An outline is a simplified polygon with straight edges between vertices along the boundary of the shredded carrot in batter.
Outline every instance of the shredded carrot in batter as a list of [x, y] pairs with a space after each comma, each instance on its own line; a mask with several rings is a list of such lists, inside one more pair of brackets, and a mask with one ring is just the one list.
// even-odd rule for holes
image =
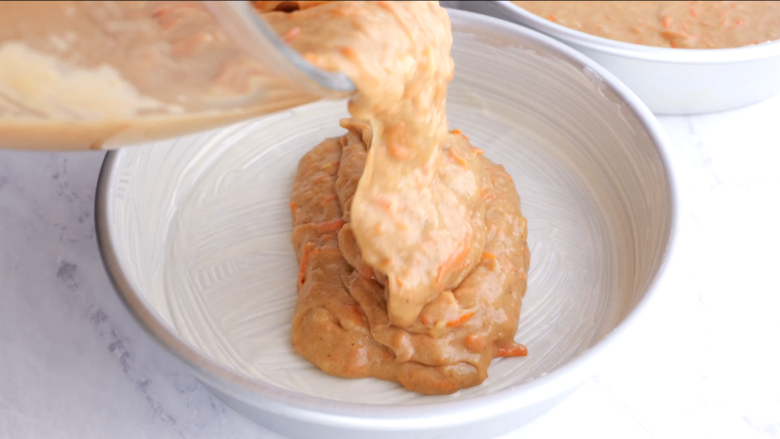
[[527, 348], [524, 345], [519, 344], [509, 347], [502, 347], [498, 348], [494, 357], [498, 358], [499, 357], [513, 357], [518, 356], [522, 357], [527, 356], [528, 352]]
[[464, 240], [455, 253], [450, 256], [444, 264], [442, 264], [437, 273], [436, 284], [439, 284], [443, 279], [446, 273], [458, 267], [467, 257], [471, 249], [471, 244], [468, 240]]
[[446, 326], [449, 327], [456, 327], [461, 325], [473, 317], [475, 313], [474, 312], [470, 312], [461, 316], [457, 319], [447, 322]]

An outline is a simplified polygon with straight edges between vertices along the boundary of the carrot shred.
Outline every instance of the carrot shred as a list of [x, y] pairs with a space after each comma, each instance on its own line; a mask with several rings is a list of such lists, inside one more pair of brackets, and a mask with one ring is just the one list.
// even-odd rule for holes
[[346, 305], [345, 308], [347, 310], [353, 314], [353, 317], [357, 317], [360, 321], [365, 321], [365, 316], [363, 311], [360, 305], [358, 304], [352, 304], [350, 305]]
[[376, 206], [381, 208], [386, 211], [390, 210], [391, 205], [390, 201], [387, 200], [382, 198], [374, 197], [372, 198], [371, 198], [370, 202]]
[[306, 274], [309, 258], [314, 246], [310, 241], [305, 245], [303, 254], [299, 268], [298, 279], [298, 290], [305, 283], [306, 279]]
[[400, 160], [405, 160], [409, 158], [409, 152], [407, 147], [403, 146], [399, 146], [395, 144], [388, 144], [388, 148], [392, 156], [397, 158]]
[[457, 319], [450, 321], [447, 322], [446, 326], [449, 327], [456, 327], [461, 325], [470, 319], [474, 316], [474, 312], [470, 312], [461, 316]]
[[485, 260], [493, 260], [497, 259], [496, 255], [488, 251], [483, 251], [482, 255], [482, 259]]
[[527, 348], [521, 344], [517, 344], [509, 347], [502, 347], [498, 348], [494, 357], [514, 357], [518, 356], [523, 357], [527, 356], [528, 352]]
[[317, 232], [323, 234], [337, 232], [346, 224], [346, 221], [342, 219], [335, 220], [327, 221], [315, 223], [310, 223], [311, 227]]
[[484, 153], [484, 151], [482, 149], [474, 147], [472, 147], [472, 150], [477, 156], [485, 154]]
[[670, 15], [666, 15], [663, 19], [663, 27], [667, 29], [669, 29], [672, 25], [672, 18]]
[[339, 53], [345, 57], [351, 60], [356, 60], [358, 57], [357, 52], [353, 49], [350, 47], [344, 46], [339, 49]]
[[455, 161], [461, 166], [464, 168], [469, 169], [470, 167], [468, 161], [459, 155], [454, 151], [454, 147], [449, 149], [450, 154]]
[[557, 20], [555, 16], [556, 15], [551, 14], [546, 18], [550, 21], [553, 22], [557, 22]]
[[407, 137], [407, 128], [405, 122], [400, 122], [391, 129], [386, 131], [384, 134], [388, 150], [392, 156], [404, 161], [409, 158], [409, 148], [401, 142]]
[[324, 164], [319, 168], [322, 170], [326, 170], [331, 168], [340, 166], [340, 161], [334, 161], [336, 162], [332, 162]]
[[439, 285], [447, 271], [455, 268], [465, 260], [471, 249], [471, 244], [467, 238], [459, 246], [455, 253], [454, 253], [439, 267], [436, 278], [435, 284]]
[[180, 22], [181, 22], [181, 19], [180, 18], [176, 18], [163, 24], [161, 26], [164, 30], [168, 30], [170, 29]]
[[291, 210], [292, 218], [293, 216], [293, 221], [295, 220], [295, 216], [297, 208], [297, 206], [296, 204], [291, 202], [289, 205]]
[[464, 135], [460, 129], [454, 129], [449, 132], [454, 135], [459, 135], [466, 139], [468, 141], [470, 140], [465, 134]]

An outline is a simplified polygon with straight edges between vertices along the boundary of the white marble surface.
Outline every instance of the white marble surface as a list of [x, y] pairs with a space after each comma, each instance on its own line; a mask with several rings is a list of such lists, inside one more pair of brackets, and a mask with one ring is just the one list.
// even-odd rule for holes
[[[676, 289], [664, 291], [632, 334], [632, 344], [611, 364], [554, 410], [505, 438], [553, 438], [595, 434], [602, 438], [780, 438], [780, 187], [780, 101], [780, 97], [734, 112], [692, 117], [667, 117], [660, 119], [679, 154], [684, 200], [679, 264], [673, 269]], [[93, 199], [102, 153], [50, 154], [0, 151], [0, 438], [253, 438], [278, 437], [233, 412], [203, 389], [187, 371], [166, 356], [142, 332], [116, 298], [99, 259], [93, 223]]]

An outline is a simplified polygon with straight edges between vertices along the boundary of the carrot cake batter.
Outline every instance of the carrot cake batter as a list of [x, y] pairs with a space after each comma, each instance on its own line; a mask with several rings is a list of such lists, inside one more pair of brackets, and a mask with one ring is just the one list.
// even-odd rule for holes
[[520, 212], [520, 201], [510, 175], [500, 166], [493, 164], [458, 131], [448, 132], [445, 109], [447, 86], [453, 75], [452, 36], [448, 13], [435, 2], [255, 2], [265, 19], [288, 44], [319, 68], [347, 73], [359, 90], [348, 106], [352, 118], [340, 122], [349, 131], [342, 137], [324, 140], [301, 160], [292, 193], [293, 241], [300, 266], [298, 299], [293, 324], [293, 345], [297, 352], [326, 372], [340, 377], [373, 377], [397, 381], [412, 390], [428, 394], [446, 394], [481, 383], [487, 376], [487, 368], [494, 357], [527, 355], [525, 347], [514, 342], [529, 261], [526, 221]]
[[780, 2], [771, 1], [551, 1], [513, 1], [519, 6], [534, 14], [564, 26], [593, 35], [624, 42], [658, 47], [699, 49], [740, 47], [780, 39]]

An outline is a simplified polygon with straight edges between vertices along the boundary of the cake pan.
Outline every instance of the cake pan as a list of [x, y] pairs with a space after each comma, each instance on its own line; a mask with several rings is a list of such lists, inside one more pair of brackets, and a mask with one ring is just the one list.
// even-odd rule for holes
[[392, 383], [371, 379], [349, 380], [327, 376], [295, 354], [290, 345], [290, 321], [293, 313], [297, 267], [290, 239], [289, 197], [298, 159], [322, 138], [341, 134], [337, 121], [346, 114], [345, 102], [321, 102], [221, 129], [108, 153], [101, 172], [96, 197], [96, 226], [101, 255], [120, 298], [143, 329], [230, 407], [268, 428], [292, 438], [490, 438], [511, 431], [545, 413], [620, 354], [620, 343], [630, 343], [632, 329], [648, 325], [648, 307], [654, 297], [674, 286], [668, 267], [674, 264], [678, 208], [674, 151], [654, 116], [628, 88], [595, 62], [553, 39], [510, 22], [462, 11], [451, 11], [456, 71], [447, 102], [450, 127], [459, 129], [513, 176], [527, 217], [532, 258], [529, 280], [516, 339], [529, 347], [529, 357], [495, 360], [484, 384], [446, 396], [422, 396]]
[[559, 25], [529, 12], [509, 1], [491, 1], [487, 2], [461, 1], [458, 7], [468, 10], [512, 21], [550, 36], [581, 52], [608, 70], [624, 83], [657, 115], [685, 115], [717, 112], [735, 109], [759, 102], [780, 93], [780, 41], [768, 42], [739, 48], [717, 49], [678, 49], [654, 47], [622, 42], [591, 35]]

